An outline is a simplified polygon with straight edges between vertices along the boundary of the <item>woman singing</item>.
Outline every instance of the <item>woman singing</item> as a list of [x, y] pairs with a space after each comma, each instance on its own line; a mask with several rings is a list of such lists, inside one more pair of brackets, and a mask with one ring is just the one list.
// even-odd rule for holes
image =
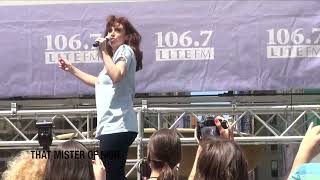
[[136, 114], [133, 108], [133, 100], [135, 92], [135, 72], [142, 69], [142, 52], [139, 47], [141, 39], [140, 35], [126, 17], [117, 17], [111, 14], [107, 19], [106, 29], [103, 38], [97, 38], [96, 40], [99, 44], [99, 48], [103, 61], [103, 66], [102, 70], [97, 77], [86, 73], [73, 66], [67, 59], [59, 59], [59, 67], [73, 75], [88, 85], [95, 87], [95, 91], [97, 114], [97, 121], [96, 136], [100, 141], [101, 158], [105, 167], [108, 180], [119, 180], [126, 179], [124, 169], [129, 147], [133, 142], [137, 135], [137, 123]]

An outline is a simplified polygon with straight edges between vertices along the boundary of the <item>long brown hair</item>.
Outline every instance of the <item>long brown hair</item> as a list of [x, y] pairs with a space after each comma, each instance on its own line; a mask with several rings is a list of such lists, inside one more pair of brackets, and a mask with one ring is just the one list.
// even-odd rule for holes
[[248, 171], [247, 162], [245, 157], [239, 145], [237, 145], [234, 141], [220, 138], [208, 138], [203, 140], [200, 145], [202, 146], [202, 150], [199, 156], [195, 177], [197, 177], [197, 180], [219, 179], [228, 180], [248, 180]]
[[156, 179], [161, 180], [175, 180], [177, 179], [175, 171], [175, 169], [177, 165], [181, 160], [181, 143], [180, 138], [179, 138], [174, 130], [168, 129], [164, 128], [166, 129], [161, 129], [155, 132], [150, 138], [150, 140], [148, 144], [148, 150], [147, 159], [152, 169], [156, 169], [160, 171], [160, 176]]
[[123, 17], [117, 17], [113, 15], [109, 15], [111, 16], [107, 17], [106, 29], [105, 30], [104, 37], [107, 36], [108, 32], [110, 32], [112, 27], [117, 23], [121, 24], [123, 27], [125, 31], [125, 34], [126, 38], [124, 43], [130, 46], [132, 49], [134, 51], [137, 63], [136, 70], [137, 71], [141, 70], [143, 66], [142, 63], [143, 54], [141, 50], [140, 49], [141, 36], [138, 32], [129, 21], [127, 18]]
[[[58, 146], [54, 151], [50, 153], [49, 159], [46, 165], [45, 174], [45, 180], [58, 180], [62, 179], [67, 180], [75, 180], [73, 179], [82, 180], [94, 180], [95, 178], [92, 164], [91, 160], [88, 156], [88, 151], [86, 147], [81, 143], [76, 141], [67, 141]], [[54, 153], [59, 153], [59, 151], [63, 153], [64, 152], [70, 151], [76, 152], [83, 153], [84, 156], [80, 158], [62, 158], [64, 157], [57, 158]]]

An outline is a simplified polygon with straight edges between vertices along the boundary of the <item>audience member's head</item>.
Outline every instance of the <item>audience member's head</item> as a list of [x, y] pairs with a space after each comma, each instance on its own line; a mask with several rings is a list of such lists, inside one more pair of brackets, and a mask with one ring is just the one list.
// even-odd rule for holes
[[7, 162], [7, 168], [5, 172], [3, 172], [2, 177], [1, 179], [6, 180], [43, 180], [44, 178], [45, 167], [46, 165], [47, 159], [38, 159], [32, 158], [32, 153], [27, 151], [22, 151], [21, 153], [16, 156], [11, 160]]
[[175, 180], [176, 178], [176, 172], [175, 174], [177, 164], [180, 163], [181, 157], [181, 143], [179, 138], [174, 130], [168, 129], [160, 129], [160, 130], [154, 133], [150, 138], [150, 140], [148, 144], [148, 150], [147, 159], [151, 167], [152, 171], [157, 171], [159, 174], [158, 179], [165, 180]]
[[197, 180], [217, 179], [230, 180], [248, 180], [248, 173], [247, 162], [245, 157], [242, 151], [238, 145], [234, 141], [222, 138], [216, 138], [210, 137], [203, 140], [200, 144], [201, 148], [202, 147], [197, 164], [196, 174], [195, 176]]
[[[67, 141], [58, 146], [51, 154], [46, 166], [45, 173], [45, 180], [62, 180], [60, 179], [69, 180], [75, 180], [73, 179], [82, 180], [94, 180], [95, 178], [92, 164], [92, 160], [88, 156], [88, 150], [84, 145], [79, 142], [75, 141]], [[72, 152], [78, 152], [83, 154], [77, 157], [71, 157], [70, 154]], [[63, 153], [63, 156], [58, 157], [57, 153]], [[65, 156], [69, 152], [69, 157]], [[54, 155], [55, 151], [56, 155]]]

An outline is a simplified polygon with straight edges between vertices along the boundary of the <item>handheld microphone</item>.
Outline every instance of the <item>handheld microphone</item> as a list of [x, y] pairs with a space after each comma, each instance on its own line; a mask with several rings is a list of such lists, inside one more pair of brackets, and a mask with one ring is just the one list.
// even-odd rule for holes
[[[101, 42], [97, 41], [91, 46], [96, 47], [97, 47], [101, 44], [99, 43]], [[105, 37], [105, 41], [108, 42], [110, 41], [110, 38], [109, 37]]]

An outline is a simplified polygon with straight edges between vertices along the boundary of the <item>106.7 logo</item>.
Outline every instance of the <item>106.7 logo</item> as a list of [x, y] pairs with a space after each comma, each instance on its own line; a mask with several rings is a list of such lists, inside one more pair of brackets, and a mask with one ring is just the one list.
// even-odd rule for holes
[[282, 28], [277, 30], [273, 29], [268, 29], [267, 55], [268, 58], [292, 58], [315, 57], [320, 57], [320, 28], [312, 28], [310, 34], [309, 32], [309, 37], [304, 34], [304, 29], [300, 28], [294, 29], [290, 31], [289, 29]]
[[[101, 61], [97, 51], [97, 48], [93, 47], [92, 44], [90, 44], [82, 43], [80, 39], [80, 34], [76, 34], [72, 35], [69, 37], [63, 34], [53, 35], [49, 34], [51, 35], [48, 35], [44, 36], [46, 40], [45, 59], [46, 64], [49, 64], [56, 63], [59, 58], [62, 57], [68, 59], [70, 62], [75, 63], [94, 63], [99, 62]], [[89, 34], [90, 41], [93, 42], [97, 37], [101, 37], [101, 34]]]
[[173, 31], [165, 32], [155, 32], [156, 38], [156, 61], [160, 61], [183, 60], [205, 60], [214, 59], [214, 48], [210, 46], [212, 43], [212, 39], [213, 31], [205, 31], [200, 31], [195, 41], [191, 36], [192, 31], [186, 31], [181, 33], [177, 33]]

